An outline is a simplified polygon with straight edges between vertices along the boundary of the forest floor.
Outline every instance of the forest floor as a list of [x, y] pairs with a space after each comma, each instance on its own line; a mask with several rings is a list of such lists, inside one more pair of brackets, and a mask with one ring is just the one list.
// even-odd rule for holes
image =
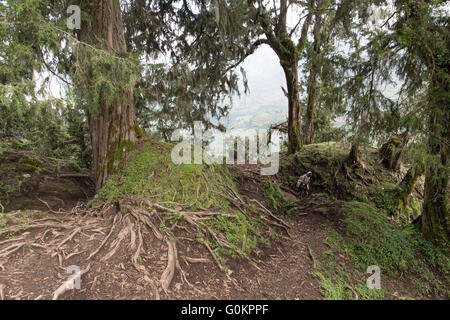
[[[322, 215], [314, 213], [315, 204], [311, 203], [305, 197], [305, 207], [299, 210], [299, 214], [290, 216], [285, 221], [290, 227], [291, 238], [286, 237], [284, 241], [275, 244], [273, 248], [266, 250], [258, 260], [258, 269], [246, 262], [234, 261], [229, 265], [233, 273], [229, 278], [209, 260], [199, 263], [189, 263], [187, 259], [183, 269], [192, 287], [183, 282], [180, 274], [176, 274], [168, 291], [156, 293], [157, 276], [153, 279], [155, 285], [151, 286], [130, 262], [130, 254], [125, 246], [121, 247], [115, 256], [105, 263], [100, 258], [87, 260], [89, 254], [101, 244], [102, 236], [111, 227], [116, 211], [111, 207], [102, 219], [82, 214], [83, 202], [78, 203], [78, 210], [66, 211], [62, 208], [27, 221], [29, 226], [47, 224], [50, 228], [54, 223], [56, 230], [32, 228], [16, 237], [10, 237], [0, 242], [1, 253], [12, 252], [0, 263], [0, 282], [4, 299], [51, 299], [55, 290], [68, 278], [67, 267], [75, 265], [85, 269], [89, 264], [89, 270], [82, 277], [81, 289], [67, 292], [62, 298], [67, 299], [153, 299], [157, 298], [170, 299], [320, 299], [321, 295], [318, 288], [318, 279], [312, 275], [315, 262], [312, 254], [321, 254], [327, 247], [324, 243], [326, 236], [324, 229], [327, 222]], [[145, 244], [152, 249], [151, 255], [141, 258], [153, 262], [152, 273], [158, 276], [164, 272], [168, 260], [166, 247], [154, 239], [146, 239]], [[259, 200], [265, 201], [256, 184], [248, 183], [240, 189], [241, 193]], [[194, 247], [182, 247], [193, 257], [200, 257], [206, 255]], [[113, 233], [112, 238], [118, 235]]]
[[[147, 224], [150, 228], [145, 230], [136, 214], [142, 203], [133, 207], [125, 202], [105, 203], [95, 208], [96, 214], [87, 207], [91, 189], [79, 171], [64, 167], [62, 178], [51, 170], [36, 172], [28, 170], [27, 179], [38, 181], [27, 196], [38, 200], [18, 209], [11, 204], [2, 210], [0, 225], [0, 299], [254, 299], [437, 299], [445, 297], [432, 290], [421, 290], [417, 283], [405, 276], [382, 275], [382, 290], [369, 290], [366, 286], [367, 274], [355, 265], [355, 261], [334, 232], [342, 228], [340, 222], [343, 218], [340, 211], [346, 204], [313, 188], [312, 194], [299, 200], [286, 184], [279, 180], [285, 199], [297, 205], [287, 214], [275, 219], [286, 226], [287, 233], [279, 228], [279, 235], [273, 239], [271, 245], [255, 250], [250, 259], [233, 257], [226, 259], [227, 268], [223, 269], [208, 245], [202, 246], [188, 226], [172, 223], [168, 231], [177, 241], [161, 237], [162, 225], [168, 225], [163, 215], [148, 214]], [[233, 167], [231, 171], [234, 177], [242, 177], [237, 183], [237, 198], [253, 199], [269, 207], [266, 194], [257, 173], [258, 167], [246, 165]], [[72, 274], [67, 269], [74, 265], [81, 273], [81, 287], [76, 290], [67, 290], [66, 282]], [[63, 200], [48, 190], [50, 184], [59, 192], [63, 184], [74, 190], [82, 189], [86, 192], [70, 192], [70, 200]], [[3, 160], [2, 165], [11, 171], [13, 162], [24, 163], [11, 152], [10, 162]], [[439, 284], [448, 289], [448, 279], [438, 273]], [[129, 207], [130, 214], [117, 214]], [[38, 193], [44, 182], [46, 193]], [[242, 251], [247, 247], [244, 236]], [[222, 243], [221, 235], [218, 231], [218, 242]], [[3, 170], [3, 182], [7, 175]], [[183, 214], [187, 212], [176, 209]]]

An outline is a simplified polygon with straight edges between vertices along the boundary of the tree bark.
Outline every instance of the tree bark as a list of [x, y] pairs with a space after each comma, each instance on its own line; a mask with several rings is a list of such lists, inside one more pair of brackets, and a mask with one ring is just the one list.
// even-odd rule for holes
[[404, 207], [408, 204], [409, 195], [413, 192], [415, 186], [418, 179], [424, 172], [424, 163], [418, 163], [410, 168], [405, 175], [402, 180], [397, 187], [394, 192], [396, 206], [395, 204], [395, 210], [398, 210]]
[[313, 143], [314, 135], [314, 121], [317, 107], [315, 107], [320, 96], [321, 89], [318, 82], [319, 78], [322, 60], [321, 50], [322, 44], [322, 38], [328, 38], [328, 34], [322, 34], [328, 31], [322, 31], [322, 18], [320, 14], [316, 14], [316, 19], [314, 25], [313, 34], [314, 38], [313, 49], [314, 55], [308, 59], [311, 59], [311, 65], [308, 79], [307, 96], [307, 102], [305, 118], [305, 123], [303, 137], [303, 143], [306, 145]]
[[313, 67], [310, 71], [308, 82], [308, 92], [307, 105], [305, 117], [305, 122], [303, 143], [306, 145], [313, 143], [314, 135], [314, 120], [316, 111], [316, 107], [317, 99], [319, 95], [319, 90], [317, 82], [318, 80], [318, 74]]
[[[312, 11], [309, 12], [302, 26], [301, 36], [296, 46], [287, 31], [286, 19], [289, 6], [288, 0], [281, 0], [276, 23], [271, 19], [267, 11], [258, 9], [257, 19], [261, 26], [267, 39], [264, 40], [274, 51], [280, 59], [280, 63], [284, 71], [287, 85], [288, 107], [288, 153], [294, 153], [301, 149], [302, 143], [300, 133], [300, 117], [299, 98], [298, 75], [298, 63], [300, 59], [300, 54], [305, 48], [308, 32], [312, 17]], [[311, 7], [313, 3], [312, 0], [310, 1]]]
[[440, 85], [441, 90], [438, 89], [438, 96], [443, 98], [432, 101], [433, 107], [430, 121], [428, 142], [430, 157], [431, 159], [427, 162], [423, 207], [421, 224], [422, 232], [428, 240], [444, 245], [448, 245], [450, 238], [450, 215], [448, 199], [449, 177], [449, 153], [450, 129], [449, 131], [450, 118], [448, 110], [448, 100], [445, 98], [448, 94], [449, 86], [448, 85]]
[[359, 144], [357, 143], [353, 143], [348, 157], [348, 163], [352, 165], [361, 165], [360, 154]]
[[409, 140], [409, 131], [406, 132], [398, 136], [394, 136], [390, 137], [388, 141], [380, 148], [380, 155], [383, 164], [387, 169], [396, 171], [399, 170], [403, 157], [405, 150]]
[[[123, 92], [122, 97], [115, 97], [112, 101], [105, 98], [102, 94], [98, 97], [100, 109], [95, 112], [88, 112], [88, 119], [93, 155], [93, 168], [96, 188], [97, 190], [102, 187], [113, 170], [122, 159], [124, 154], [137, 140], [136, 133], [137, 124], [134, 107], [133, 88], [134, 84], [130, 84]], [[83, 23], [79, 35], [79, 39], [84, 42], [107, 51], [116, 56], [126, 52], [126, 44], [124, 34], [124, 28], [119, 0], [96, 0], [81, 3], [83, 12], [88, 14], [90, 20]]]
[[289, 149], [289, 153], [294, 153], [300, 149], [302, 145], [300, 134], [300, 118], [299, 99], [298, 76], [298, 65], [297, 61], [293, 61], [285, 63], [281, 62], [281, 64], [285, 74], [287, 86], [288, 100], [288, 131]]
[[[450, 239], [450, 215], [448, 199], [449, 167], [450, 115], [448, 111], [450, 86], [448, 80], [448, 75], [450, 71], [450, 63], [445, 55], [438, 55], [439, 51], [430, 52], [428, 48], [436, 46], [435, 38], [422, 36], [424, 32], [417, 32], [409, 43], [409, 49], [421, 59], [431, 73], [430, 81], [428, 113], [429, 117], [428, 134], [428, 148], [429, 154], [426, 166], [426, 174], [421, 226], [424, 237], [433, 242], [448, 246]], [[427, 12], [423, 9], [424, 1], [411, 1], [406, 4], [409, 13], [405, 21], [416, 24], [416, 28], [421, 29], [425, 28], [427, 32], [438, 32], [423, 13]], [[438, 49], [448, 47], [448, 43], [443, 40], [439, 44]]]

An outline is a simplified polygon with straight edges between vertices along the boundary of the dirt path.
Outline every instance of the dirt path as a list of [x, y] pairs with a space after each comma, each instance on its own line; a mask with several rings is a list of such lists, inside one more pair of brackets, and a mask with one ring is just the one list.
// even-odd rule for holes
[[260, 264], [261, 270], [245, 270], [241, 267], [237, 273], [237, 278], [239, 283], [243, 283], [243, 287], [248, 289], [246, 293], [239, 296], [239, 298], [246, 299], [317, 299], [321, 297], [318, 288], [317, 279], [312, 276], [310, 272], [314, 270], [314, 264], [309, 251], [316, 253], [324, 250], [323, 240], [325, 236], [321, 227], [321, 219], [313, 216], [298, 216], [287, 219], [291, 229], [292, 238], [277, 246], [267, 258], [262, 260]]
[[[317, 278], [311, 274], [315, 269], [315, 262], [316, 256], [320, 256], [327, 247], [324, 242], [326, 238], [325, 228], [329, 225], [329, 221], [323, 216], [323, 211], [319, 214], [316, 209], [324, 207], [331, 212], [334, 208], [332, 204], [327, 203], [326, 198], [318, 202], [311, 201], [311, 197], [305, 197], [296, 212], [284, 218], [290, 227], [289, 231], [291, 236], [275, 244], [273, 248], [260, 262], [259, 266], [262, 270], [239, 268], [237, 274], [238, 281], [243, 287], [247, 288], [246, 292], [237, 296], [241, 299], [321, 299]], [[239, 185], [240, 193], [254, 199], [264, 201], [258, 186], [255, 181], [251, 180], [243, 185]], [[293, 194], [285, 193], [285, 196], [291, 200], [297, 200]]]
[[[166, 245], [149, 233], [142, 233], [142, 246], [147, 251], [140, 256], [138, 265], [132, 263], [138, 240], [133, 239], [133, 234], [138, 234], [137, 226], [126, 221], [122, 221], [124, 227], [129, 226], [135, 232], [131, 232], [131, 246], [119, 246], [114, 255], [106, 259], [109, 250], [113, 252], [115, 243], [109, 244], [92, 258], [90, 254], [102, 246], [103, 240], [109, 233], [111, 239], [119, 238], [121, 228], [113, 228], [113, 222], [117, 215], [114, 207], [105, 208], [102, 218], [85, 215], [76, 215], [52, 214], [46, 220], [34, 221], [35, 224], [52, 223], [58, 225], [51, 229], [31, 229], [18, 237], [0, 240], [0, 292], [5, 299], [51, 299], [57, 289], [69, 276], [66, 269], [71, 266], [77, 266], [83, 272], [81, 289], [62, 293], [60, 299], [321, 299], [317, 279], [310, 273], [315, 270], [315, 260], [328, 247], [324, 244], [327, 221], [322, 212], [317, 214], [317, 208], [327, 207], [326, 203], [315, 203], [304, 198], [304, 203], [296, 213], [284, 218], [289, 225], [290, 238], [286, 237], [276, 243], [259, 258], [258, 269], [243, 261], [232, 261], [228, 264], [233, 272], [229, 278], [211, 260], [207, 263], [180, 263], [184, 276], [178, 268], [167, 292], [156, 289], [160, 277], [165, 271], [169, 258]], [[205, 257], [205, 250], [189, 244], [180, 244], [177, 249], [192, 258]], [[256, 183], [249, 183], [240, 186], [240, 193], [254, 199], [263, 200]], [[138, 271], [140, 265], [146, 265], [145, 273]]]

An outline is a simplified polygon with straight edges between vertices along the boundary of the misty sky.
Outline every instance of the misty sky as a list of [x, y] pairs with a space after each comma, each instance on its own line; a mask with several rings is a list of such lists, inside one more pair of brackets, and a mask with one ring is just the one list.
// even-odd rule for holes
[[270, 124], [287, 120], [288, 102], [281, 89], [281, 86], [286, 87], [284, 74], [277, 56], [269, 46], [263, 45], [252, 55], [247, 58], [243, 64], [248, 80], [250, 92], [246, 95], [242, 94], [240, 98], [236, 96], [233, 100], [233, 107], [230, 113], [229, 120], [226, 126], [233, 129], [256, 128], [267, 128]]

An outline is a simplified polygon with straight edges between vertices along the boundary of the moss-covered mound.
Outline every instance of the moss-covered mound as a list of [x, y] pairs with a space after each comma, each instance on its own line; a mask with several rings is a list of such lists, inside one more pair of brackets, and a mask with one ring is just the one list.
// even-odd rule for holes
[[394, 216], [398, 223], [406, 226], [420, 215], [423, 190], [423, 177], [419, 178], [411, 194], [407, 199], [407, 203], [403, 204], [398, 201], [398, 186], [407, 170], [403, 167], [398, 171], [386, 170], [379, 160], [379, 153], [377, 149], [367, 147], [361, 150], [361, 158], [367, 169], [362, 169], [348, 164], [347, 159], [351, 147], [348, 143], [328, 142], [305, 146], [296, 155], [286, 156], [281, 162], [280, 176], [286, 184], [292, 185], [297, 177], [309, 171], [313, 172], [311, 183], [313, 192], [324, 192], [340, 200], [351, 201], [355, 200], [372, 205], [389, 215]]
[[193, 236], [197, 242], [210, 248], [225, 267], [224, 257], [229, 256], [251, 260], [251, 254], [258, 253], [270, 245], [270, 241], [276, 233], [271, 229], [279, 224], [276, 219], [263, 217], [267, 213], [259, 204], [244, 200], [238, 193], [233, 180], [226, 166], [220, 165], [200, 165], [188, 164], [176, 165], [171, 160], [171, 152], [174, 145], [153, 141], [147, 141], [127, 155], [128, 161], [117, 173], [110, 177], [106, 184], [98, 193], [92, 202], [92, 206], [98, 206], [104, 203], [115, 203], [120, 204], [123, 199], [145, 199], [144, 204], [147, 210], [151, 206], [156, 206], [162, 215], [158, 228], [176, 240], [176, 236], [170, 235], [174, 225], [181, 227]]

